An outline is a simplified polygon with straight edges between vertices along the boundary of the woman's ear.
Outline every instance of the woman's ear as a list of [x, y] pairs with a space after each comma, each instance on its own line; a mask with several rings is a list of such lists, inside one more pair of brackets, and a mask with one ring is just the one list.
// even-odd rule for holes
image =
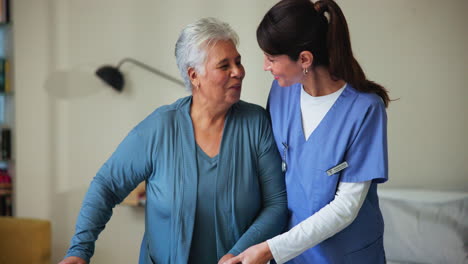
[[188, 70], [188, 76], [192, 84], [192, 86], [196, 88], [200, 86], [200, 82], [199, 80], [197, 71], [193, 67], [189, 67]]
[[307, 69], [311, 67], [313, 63], [314, 56], [313, 55], [310, 51], [302, 51], [299, 55], [299, 62], [304, 70], [306, 67]]

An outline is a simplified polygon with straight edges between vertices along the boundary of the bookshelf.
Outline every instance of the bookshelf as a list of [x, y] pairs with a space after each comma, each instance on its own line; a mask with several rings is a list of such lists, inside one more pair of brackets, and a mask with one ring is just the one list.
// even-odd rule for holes
[[12, 54], [12, 25], [10, 16], [11, 12], [10, 0], [0, 0], [0, 216], [13, 216], [14, 212], [13, 204], [14, 192], [14, 164], [12, 140], [14, 128], [14, 97], [11, 68]]

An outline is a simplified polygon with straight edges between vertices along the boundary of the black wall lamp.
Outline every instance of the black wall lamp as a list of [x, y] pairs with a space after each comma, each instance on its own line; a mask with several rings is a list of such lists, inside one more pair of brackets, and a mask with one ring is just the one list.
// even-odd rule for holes
[[160, 76], [181, 86], [185, 88], [184, 82], [178, 79], [160, 71], [152, 67], [134, 59], [130, 58], [125, 58], [120, 61], [116, 67], [108, 65], [103, 66], [99, 68], [96, 72], [96, 74], [99, 78], [112, 87], [116, 90], [120, 92], [122, 91], [125, 83], [123, 74], [119, 69], [125, 62], [129, 62], [141, 67], [155, 74]]

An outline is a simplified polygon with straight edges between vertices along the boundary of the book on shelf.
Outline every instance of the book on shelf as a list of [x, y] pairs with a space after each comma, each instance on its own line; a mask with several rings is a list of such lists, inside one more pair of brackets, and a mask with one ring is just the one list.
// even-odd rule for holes
[[9, 23], [10, 21], [10, 0], [0, 0], [0, 23]]
[[5, 93], [5, 82], [6, 78], [5, 69], [5, 65], [6, 59], [4, 58], [0, 58], [0, 93]]
[[12, 216], [12, 199], [11, 195], [0, 195], [0, 216]]
[[0, 167], [0, 216], [11, 216], [12, 214], [12, 188], [11, 177], [9, 174], [7, 165], [1, 162]]
[[9, 60], [4, 58], [0, 58], [0, 93], [2, 93], [7, 94], [12, 92], [11, 85], [10, 65]]
[[10, 129], [5, 127], [0, 130], [0, 156], [2, 160], [7, 161], [11, 159], [11, 131]]
[[6, 102], [5, 97], [4, 95], [0, 95], [0, 123], [1, 125], [5, 124], [5, 114]]
[[4, 64], [4, 90], [7, 94], [12, 92], [11, 87], [11, 72], [10, 63], [8, 59], [5, 59]]

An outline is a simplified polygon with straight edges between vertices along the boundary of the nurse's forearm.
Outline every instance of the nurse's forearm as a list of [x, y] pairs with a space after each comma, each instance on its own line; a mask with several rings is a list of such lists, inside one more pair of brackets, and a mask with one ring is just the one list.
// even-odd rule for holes
[[370, 187], [371, 181], [359, 183], [340, 183], [334, 200], [320, 210], [316, 213], [300, 223], [284, 234], [277, 236], [267, 241], [276, 262], [279, 264], [283, 263], [299, 255], [308, 249], [313, 247], [328, 238], [334, 235], [349, 225], [356, 217], [362, 205]]

